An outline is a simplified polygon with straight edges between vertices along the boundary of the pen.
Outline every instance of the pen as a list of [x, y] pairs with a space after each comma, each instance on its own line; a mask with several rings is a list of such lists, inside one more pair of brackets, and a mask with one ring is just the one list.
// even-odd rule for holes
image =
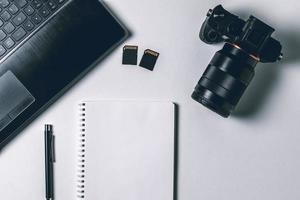
[[54, 153], [54, 144], [53, 127], [52, 125], [46, 124], [44, 134], [45, 132], [45, 172], [46, 192], [46, 200], [53, 200], [54, 196], [53, 183], [54, 185], [53, 173]]

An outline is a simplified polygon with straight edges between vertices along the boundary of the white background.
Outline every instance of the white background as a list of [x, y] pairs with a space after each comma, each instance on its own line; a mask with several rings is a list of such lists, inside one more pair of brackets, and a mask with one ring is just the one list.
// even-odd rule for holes
[[[300, 200], [300, 130], [300, 92], [299, 88], [300, 80], [299, 56], [300, 42], [299, 12], [300, 2], [295, 0], [286, 1], [278, 0], [248, 0], [240, 1], [236, 0], [220, 1], [186, 0], [112, 0], [106, 2], [132, 31], [133, 35], [126, 43], [140, 46], [140, 57], [144, 49], [149, 48], [161, 53], [155, 71], [151, 72], [135, 66], [121, 66], [122, 47], [120, 47], [62, 98], [26, 129], [0, 153], [0, 199], [13, 200], [21, 199], [36, 200], [44, 198], [44, 169], [43, 126], [46, 122], [55, 124], [57, 161], [55, 169], [57, 199], [74, 199], [74, 158], [75, 150], [77, 102], [84, 99], [122, 98], [170, 100], [176, 102], [180, 106], [179, 133], [179, 151], [178, 196], [179, 200], [280, 200], [285, 199]], [[221, 2], [225, 8], [245, 18], [251, 14], [258, 17], [276, 29], [276, 36], [282, 43], [285, 56], [282, 62], [275, 64], [261, 64], [257, 66], [256, 76], [233, 116], [228, 119], [224, 119], [208, 110], [190, 98], [193, 89], [214, 53], [222, 47], [203, 44], [198, 38], [198, 32], [208, 10]]]

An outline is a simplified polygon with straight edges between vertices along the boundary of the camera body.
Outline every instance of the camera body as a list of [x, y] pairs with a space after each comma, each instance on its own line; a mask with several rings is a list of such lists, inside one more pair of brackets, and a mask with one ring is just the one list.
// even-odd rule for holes
[[224, 48], [216, 53], [199, 81], [192, 96], [192, 98], [200, 103], [224, 117], [228, 117], [234, 109], [253, 78], [255, 73], [254, 71], [258, 62], [267, 63], [276, 62], [282, 58], [282, 47], [279, 41], [271, 37], [272, 33], [276, 30], [253, 16], [251, 16], [245, 21], [225, 10], [220, 4], [207, 13], [207, 17], [201, 28], [200, 35], [200, 39], [207, 44], [215, 44], [225, 42]]

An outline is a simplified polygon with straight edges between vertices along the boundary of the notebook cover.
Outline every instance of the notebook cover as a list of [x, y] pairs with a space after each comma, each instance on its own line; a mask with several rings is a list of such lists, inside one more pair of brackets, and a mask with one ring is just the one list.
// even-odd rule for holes
[[168, 102], [134, 101], [95, 101], [82, 103], [80, 107], [81, 112], [80, 116], [79, 157], [78, 163], [77, 198], [80, 199], [127, 200], [173, 200], [174, 168], [174, 116], [175, 104]]

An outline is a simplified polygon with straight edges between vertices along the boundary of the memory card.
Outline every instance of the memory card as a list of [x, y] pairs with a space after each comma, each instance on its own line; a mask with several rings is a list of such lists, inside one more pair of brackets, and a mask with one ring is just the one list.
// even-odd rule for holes
[[138, 46], [127, 45], [123, 47], [123, 59], [122, 64], [125, 65], [137, 65], [138, 50]]
[[145, 50], [145, 51], [141, 61], [139, 65], [140, 66], [149, 70], [153, 71], [154, 68], [156, 63], [159, 56], [159, 53], [149, 49]]

